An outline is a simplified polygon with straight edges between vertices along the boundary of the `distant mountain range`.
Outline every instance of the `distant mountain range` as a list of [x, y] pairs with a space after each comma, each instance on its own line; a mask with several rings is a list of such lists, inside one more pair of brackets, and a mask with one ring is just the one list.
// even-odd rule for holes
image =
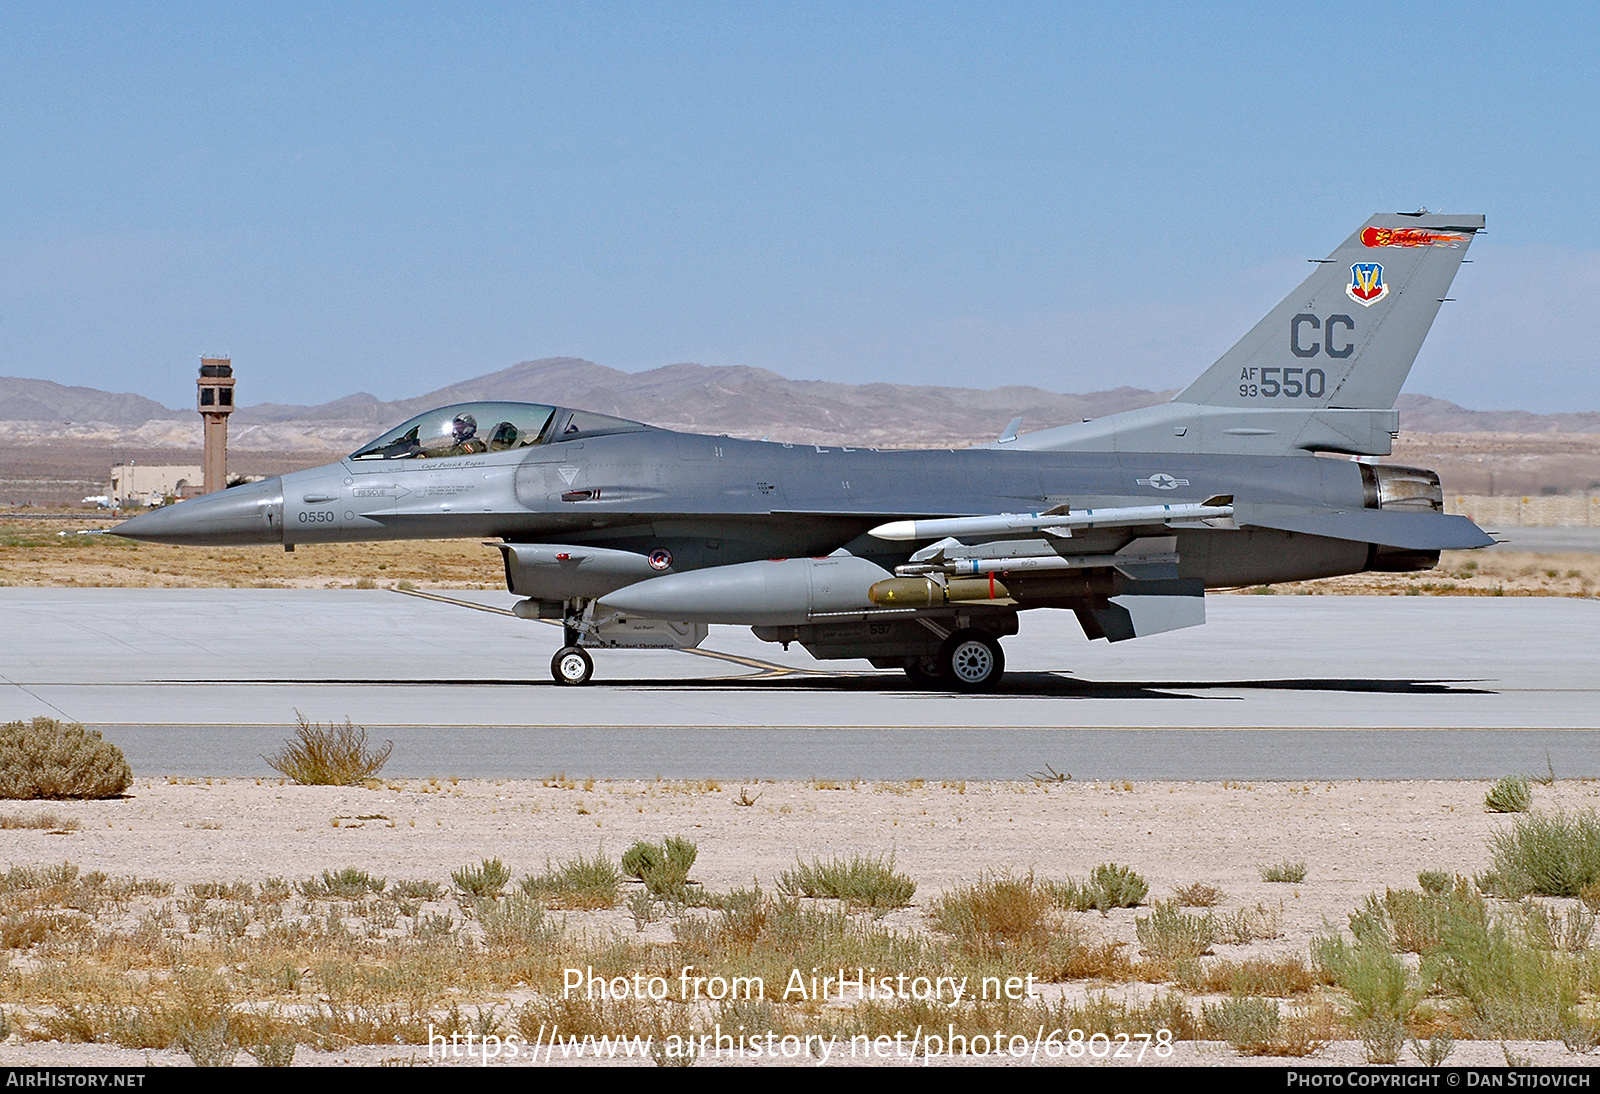
[[[314, 406], [263, 404], [241, 407], [232, 420], [236, 428], [275, 435], [293, 423], [295, 433], [318, 424], [339, 438], [371, 434], [423, 410], [448, 403], [491, 399], [569, 405], [676, 429], [813, 443], [856, 443], [881, 446], [962, 444], [994, 438], [1014, 416], [1022, 415], [1024, 432], [1164, 402], [1175, 394], [1126, 387], [1080, 395], [1055, 393], [1034, 387], [1012, 386], [986, 390], [894, 384], [853, 384], [790, 380], [763, 369], [682, 364], [631, 374], [573, 357], [526, 362], [408, 399], [386, 402], [364, 392]], [[0, 377], [0, 422], [100, 423], [127, 428], [196, 421], [193, 409], [174, 410], [140, 395], [112, 393], [33, 379]], [[1519, 411], [1476, 411], [1423, 395], [1401, 395], [1398, 405], [1404, 430], [1421, 433], [1600, 433], [1600, 412], [1537, 414]]]

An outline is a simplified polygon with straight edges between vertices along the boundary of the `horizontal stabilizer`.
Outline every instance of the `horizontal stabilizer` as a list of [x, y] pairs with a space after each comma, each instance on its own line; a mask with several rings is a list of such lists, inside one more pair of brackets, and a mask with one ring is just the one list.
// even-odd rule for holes
[[1488, 546], [1496, 542], [1468, 518], [1434, 512], [1412, 512], [1359, 508], [1339, 509], [1235, 502], [1235, 521], [1242, 527], [1263, 527], [1349, 541], [1370, 543], [1407, 550], [1425, 551], [1471, 549]]

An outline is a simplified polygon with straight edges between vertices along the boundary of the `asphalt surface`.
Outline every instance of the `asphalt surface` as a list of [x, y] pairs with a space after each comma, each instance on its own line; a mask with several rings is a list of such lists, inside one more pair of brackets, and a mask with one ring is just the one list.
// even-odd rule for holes
[[1081, 778], [1301, 779], [1482, 777], [1552, 768], [1562, 777], [1600, 776], [1600, 601], [1552, 598], [1225, 596], [1209, 598], [1207, 626], [1111, 646], [1086, 641], [1070, 613], [1041, 611], [1024, 614], [1022, 633], [1005, 641], [1009, 672], [999, 693], [979, 697], [929, 693], [860, 662], [815, 662], [802, 650], [759, 642], [744, 628], [715, 628], [701, 651], [597, 651], [593, 686], [558, 688], [547, 672], [560, 632], [510, 616], [508, 593], [423, 595], [380, 591], [65, 589], [0, 588], [0, 717], [56, 716], [95, 726], [124, 748], [139, 774], [262, 774], [299, 712], [316, 721], [351, 719], [396, 744], [389, 774], [536, 777], [558, 772], [601, 777], [1020, 778], [1049, 766]]
[[1600, 527], [1556, 527], [1506, 526], [1495, 532], [1500, 542], [1492, 549], [1560, 553], [1600, 553]]

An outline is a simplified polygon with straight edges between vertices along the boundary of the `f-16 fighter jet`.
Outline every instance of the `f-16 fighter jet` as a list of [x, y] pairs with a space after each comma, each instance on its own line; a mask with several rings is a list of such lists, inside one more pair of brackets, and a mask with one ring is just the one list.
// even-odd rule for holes
[[934, 689], [993, 690], [1005, 671], [1000, 639], [1018, 632], [1020, 612], [1040, 607], [1072, 609], [1088, 638], [1117, 642], [1203, 623], [1206, 590], [1373, 572], [1430, 570], [1443, 550], [1482, 547], [1493, 540], [1466, 518], [1444, 514], [1438, 475], [1368, 459], [1389, 454], [1399, 426], [1394, 402], [1483, 217], [1421, 213], [1373, 216], [1200, 378], [1166, 404], [1019, 435], [1016, 422], [995, 442], [969, 449], [897, 451], [752, 441], [675, 432], [569, 407], [491, 401], [442, 407], [402, 423], [337, 463], [199, 497], [125, 521], [115, 534], [163, 543], [214, 546], [483, 536], [499, 549], [519, 617], [560, 622], [566, 638], [550, 667], [558, 684], [584, 685], [593, 675], [592, 649], [699, 646], [710, 623], [747, 625], [764, 641], [800, 644], [818, 659], [862, 658]]

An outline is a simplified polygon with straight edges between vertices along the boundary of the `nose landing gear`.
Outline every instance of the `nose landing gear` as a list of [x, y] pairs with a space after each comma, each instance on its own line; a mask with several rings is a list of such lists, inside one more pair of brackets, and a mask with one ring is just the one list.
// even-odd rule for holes
[[581, 648], [569, 645], [562, 648], [554, 656], [551, 663], [551, 674], [557, 684], [568, 686], [579, 686], [587, 684], [591, 679], [593, 671], [593, 663], [589, 654]]
[[577, 645], [581, 635], [580, 626], [585, 602], [577, 599], [570, 599], [564, 603], [563, 620], [563, 646], [554, 656], [551, 663], [552, 677], [557, 684], [565, 686], [581, 686], [590, 682], [593, 672], [593, 661], [589, 654]]

